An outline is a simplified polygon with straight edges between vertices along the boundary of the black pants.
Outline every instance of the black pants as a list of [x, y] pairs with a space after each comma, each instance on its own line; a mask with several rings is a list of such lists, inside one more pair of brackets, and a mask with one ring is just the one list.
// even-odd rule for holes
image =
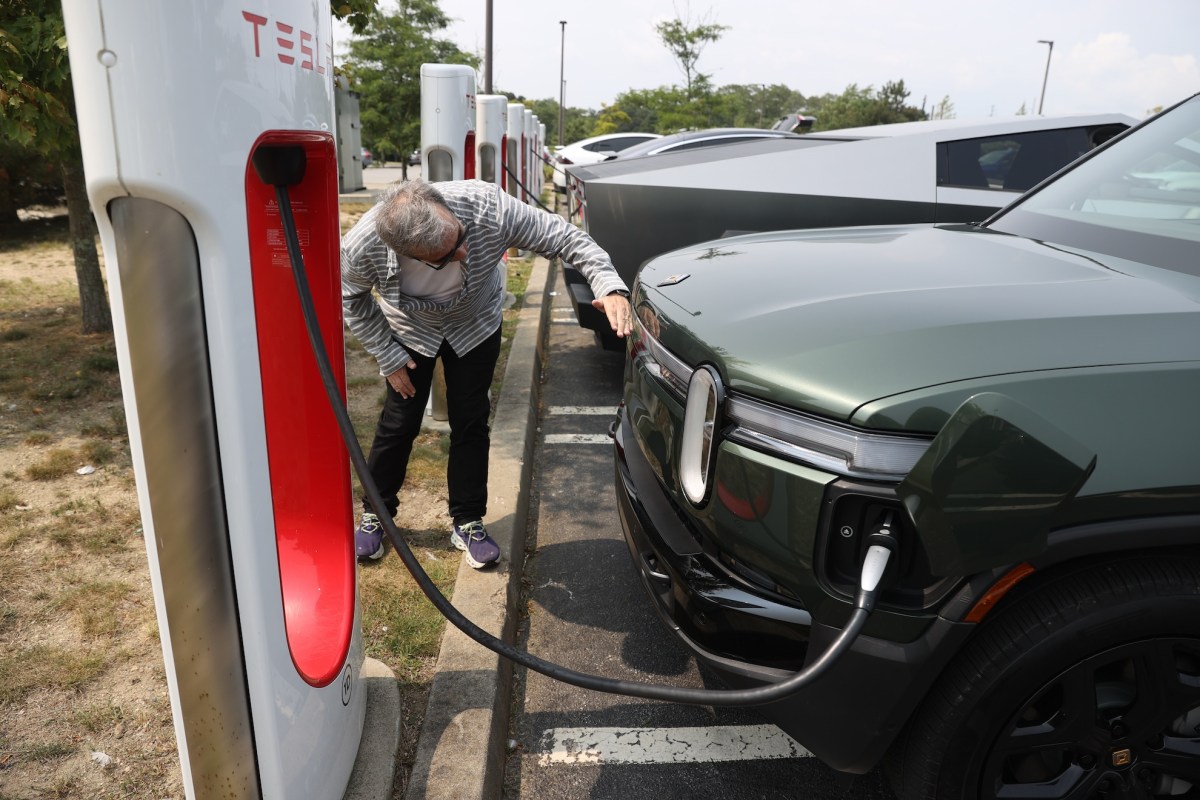
[[[486, 514], [488, 469], [490, 404], [488, 393], [500, 351], [501, 332], [499, 328], [490, 337], [465, 354], [458, 356], [444, 340], [437, 355], [443, 363], [450, 430], [450, 443], [447, 472], [449, 512], [455, 524], [480, 519]], [[420, 432], [431, 387], [436, 358], [412, 353], [411, 358], [418, 365], [408, 373], [417, 393], [412, 398], [404, 399], [388, 383], [386, 400], [380, 415], [368, 460], [368, 466], [391, 515], [395, 516], [399, 503], [397, 495], [403, 484], [414, 440]], [[371, 509], [363, 497], [364, 511]]]

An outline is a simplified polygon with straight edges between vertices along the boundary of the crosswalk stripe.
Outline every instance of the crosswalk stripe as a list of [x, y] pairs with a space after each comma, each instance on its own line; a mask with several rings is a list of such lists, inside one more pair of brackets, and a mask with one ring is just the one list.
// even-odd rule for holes
[[548, 411], [550, 415], [606, 415], [615, 416], [616, 412], [616, 407], [611, 405], [606, 406], [553, 406], [549, 407]]
[[548, 434], [545, 438], [545, 444], [611, 444], [612, 440], [608, 434]]
[[539, 759], [540, 766], [598, 764], [650, 764], [720, 762], [811, 757], [811, 753], [774, 725], [752, 726], [728, 726], [626, 729], [620, 728], [557, 728], [547, 731], [543, 740], [549, 742]]

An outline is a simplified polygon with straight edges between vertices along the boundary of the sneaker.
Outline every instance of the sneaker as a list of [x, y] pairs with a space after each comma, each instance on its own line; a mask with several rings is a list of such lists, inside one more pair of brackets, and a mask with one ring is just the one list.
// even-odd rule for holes
[[452, 544], [459, 550], [464, 551], [466, 560], [471, 567], [478, 569], [498, 561], [500, 557], [500, 549], [487, 532], [481, 520], [477, 520], [454, 526], [451, 538]]
[[355, 531], [355, 540], [356, 554], [359, 560], [373, 560], [381, 558], [384, 554], [383, 528], [377, 516], [369, 512], [364, 512]]

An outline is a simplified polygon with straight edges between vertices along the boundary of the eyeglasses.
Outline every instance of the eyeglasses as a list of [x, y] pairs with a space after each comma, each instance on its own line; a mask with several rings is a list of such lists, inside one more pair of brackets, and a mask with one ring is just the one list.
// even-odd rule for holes
[[452, 261], [455, 255], [463, 244], [469, 232], [470, 224], [465, 225], [461, 225], [460, 234], [449, 252], [435, 263], [433, 263], [419, 259], [425, 265], [435, 270], [440, 270]]

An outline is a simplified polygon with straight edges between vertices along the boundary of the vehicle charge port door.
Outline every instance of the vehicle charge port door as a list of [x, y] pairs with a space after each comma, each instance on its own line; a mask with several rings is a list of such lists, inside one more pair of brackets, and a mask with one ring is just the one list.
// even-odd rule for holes
[[1096, 466], [1095, 454], [1053, 424], [1006, 395], [983, 392], [968, 399], [956, 411], [896, 491], [911, 519], [930, 562], [932, 575], [966, 575], [1031, 558], [1044, 550], [1056, 511], [1076, 494]]

